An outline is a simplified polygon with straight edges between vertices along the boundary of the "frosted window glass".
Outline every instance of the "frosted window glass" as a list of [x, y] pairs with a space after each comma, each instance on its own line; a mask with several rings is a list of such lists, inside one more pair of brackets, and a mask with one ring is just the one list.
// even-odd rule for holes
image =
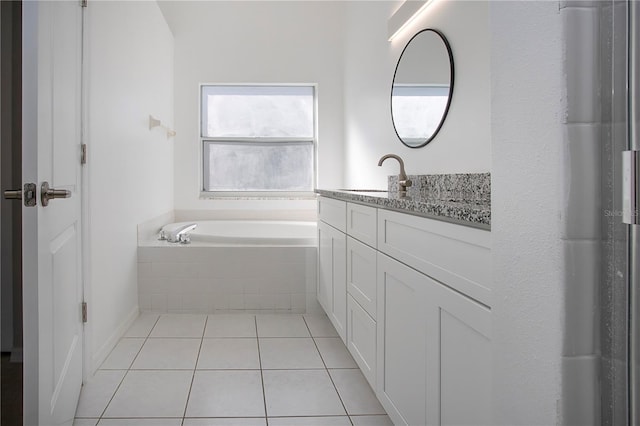
[[392, 106], [394, 113], [394, 123], [398, 134], [402, 135], [402, 139], [406, 141], [410, 140], [425, 141], [435, 132], [441, 120], [448, 101], [449, 87], [405, 87], [403, 88], [394, 88], [392, 99]]
[[271, 137], [313, 139], [314, 135], [314, 88], [309, 86], [202, 86], [202, 137], [241, 137], [254, 138]]
[[313, 191], [313, 142], [287, 143], [262, 143], [214, 142], [206, 141], [204, 147], [205, 174], [204, 185], [205, 191]]

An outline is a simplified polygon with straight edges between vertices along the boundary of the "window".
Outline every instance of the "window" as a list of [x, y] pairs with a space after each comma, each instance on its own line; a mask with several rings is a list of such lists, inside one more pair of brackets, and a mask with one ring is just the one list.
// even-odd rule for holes
[[394, 123], [398, 135], [402, 135], [402, 140], [408, 143], [413, 142], [422, 143], [431, 137], [438, 127], [442, 119], [443, 112], [446, 108], [449, 94], [449, 86], [431, 86], [394, 85], [392, 96], [392, 104]]
[[315, 91], [313, 86], [258, 86], [202, 85], [201, 90], [201, 135], [203, 166], [203, 191], [210, 192], [309, 192], [314, 188], [315, 124]]

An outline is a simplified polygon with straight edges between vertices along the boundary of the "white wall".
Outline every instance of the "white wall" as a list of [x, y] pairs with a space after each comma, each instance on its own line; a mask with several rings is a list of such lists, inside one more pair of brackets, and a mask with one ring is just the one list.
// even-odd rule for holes
[[491, 114], [492, 152], [492, 248], [494, 305], [492, 310], [493, 322], [493, 365], [494, 425], [548, 425], [561, 424], [561, 365], [563, 332], [564, 282], [561, 219], [563, 211], [562, 189], [563, 173], [562, 153], [565, 88], [563, 66], [562, 26], [558, 2], [541, 2], [501, 1], [490, 4], [491, 34]]
[[159, 129], [148, 130], [148, 115], [152, 115], [173, 126], [173, 42], [171, 33], [156, 2], [142, 1], [93, 1], [87, 10], [88, 72], [87, 94], [88, 100], [88, 151], [89, 243], [88, 277], [91, 350], [94, 364], [105, 356], [132, 316], [137, 314], [137, 225], [173, 209], [173, 142]]
[[[388, 42], [387, 21], [402, 2], [366, 2], [348, 2], [345, 43], [345, 174], [346, 186], [386, 188], [386, 175], [398, 174], [398, 165], [390, 161], [382, 167], [376, 166], [380, 156], [389, 153], [399, 154], [404, 160], [408, 174], [469, 173], [491, 171], [490, 83], [488, 3], [483, 1], [436, 1], [399, 35], [392, 42]], [[390, 93], [395, 67], [405, 45], [415, 33], [424, 28], [434, 28], [442, 31], [450, 42], [455, 64], [455, 82], [452, 102], [446, 121], [436, 138], [424, 148], [411, 149], [402, 145], [394, 131], [390, 111]]]
[[262, 209], [279, 210], [306, 209], [315, 210], [315, 200], [288, 201], [244, 200], [200, 200], [199, 93], [199, 83], [318, 83], [319, 130], [318, 151], [318, 187], [335, 187], [342, 184], [343, 157], [342, 58], [344, 2], [232, 2], [218, 1], [196, 2], [167, 1], [160, 4], [175, 37], [175, 111], [177, 135], [175, 149], [175, 206], [177, 210], [204, 210]]

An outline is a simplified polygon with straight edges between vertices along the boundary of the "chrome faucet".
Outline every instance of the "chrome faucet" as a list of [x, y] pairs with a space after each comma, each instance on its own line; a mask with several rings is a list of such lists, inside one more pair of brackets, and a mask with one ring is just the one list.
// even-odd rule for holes
[[166, 226], [160, 231], [159, 240], [166, 240], [173, 243], [178, 242], [185, 244], [188, 244], [190, 241], [189, 231], [191, 231], [197, 227], [197, 223], [190, 223], [184, 224], [170, 225]]
[[383, 162], [388, 158], [392, 158], [396, 159], [399, 163], [400, 167], [400, 172], [398, 178], [399, 192], [402, 194], [406, 194], [406, 188], [412, 186], [412, 182], [407, 176], [405, 172], [404, 163], [402, 159], [398, 155], [392, 154], [387, 154], [382, 157], [378, 162], [378, 166], [382, 166]]

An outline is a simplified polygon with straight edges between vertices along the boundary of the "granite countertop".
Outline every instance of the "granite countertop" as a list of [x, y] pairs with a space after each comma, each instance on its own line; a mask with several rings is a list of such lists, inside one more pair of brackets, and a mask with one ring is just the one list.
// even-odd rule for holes
[[408, 188], [406, 197], [400, 197], [397, 190], [397, 176], [389, 176], [389, 191], [359, 191], [335, 189], [331, 190], [319, 189], [315, 192], [322, 196], [386, 209], [489, 230], [491, 226], [490, 173], [478, 174], [432, 175], [414, 175], [409, 177], [415, 184]]

